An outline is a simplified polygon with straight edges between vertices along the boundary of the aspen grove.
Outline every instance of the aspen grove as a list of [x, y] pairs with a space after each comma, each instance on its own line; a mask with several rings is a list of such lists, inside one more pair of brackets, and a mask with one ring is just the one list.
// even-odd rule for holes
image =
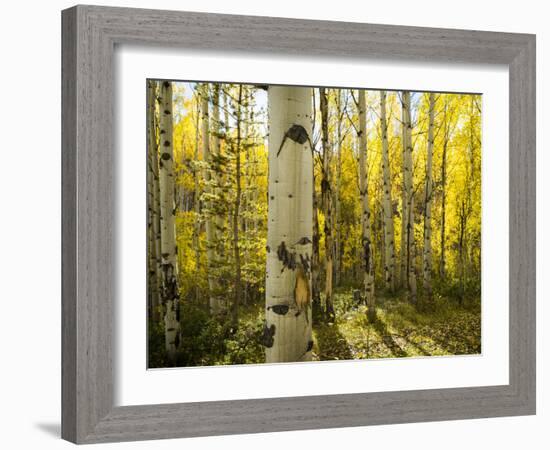
[[469, 354], [481, 353], [481, 212], [482, 96], [471, 94], [200, 82], [180, 82], [151, 79], [147, 81], [147, 311], [149, 368]]

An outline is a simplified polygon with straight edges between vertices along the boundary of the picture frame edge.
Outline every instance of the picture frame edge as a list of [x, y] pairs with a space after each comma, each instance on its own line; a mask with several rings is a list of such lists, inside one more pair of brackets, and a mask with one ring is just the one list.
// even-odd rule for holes
[[[213, 49], [222, 41], [227, 48], [234, 44], [236, 50], [245, 52], [238, 29], [251, 17], [282, 29], [294, 20], [308, 27], [308, 36], [314, 35], [320, 22], [301, 19], [277, 19], [258, 16], [239, 16], [80, 5], [62, 11], [62, 438], [77, 443], [89, 443], [293, 430], [532, 414], [536, 413], [535, 272], [535, 165], [536, 161], [535, 88], [535, 35], [383, 25], [383, 29], [415, 34], [447, 33], [452, 37], [441, 43], [440, 51], [446, 48], [459, 59], [475, 62], [490, 49], [496, 50], [490, 64], [508, 64], [510, 74], [510, 385], [499, 386], [377, 393], [159, 405], [113, 407], [112, 324], [115, 261], [112, 249], [113, 210], [115, 206], [113, 164], [115, 156], [113, 142], [112, 58], [115, 44], [132, 42], [177, 45], [185, 42], [185, 28], [181, 27], [180, 36], [164, 32], [159, 27], [163, 16], [172, 21], [186, 23], [190, 15], [209, 23], [230, 17], [234, 27], [228, 31], [234, 41], [224, 36], [209, 40], [206, 47]], [[417, 59], [426, 59], [426, 49], [406, 47], [398, 36], [393, 44], [390, 36], [377, 46], [376, 58], [386, 49], [395, 49], [391, 57], [402, 58], [411, 54]], [[275, 51], [304, 52], [303, 35], [292, 28], [297, 45], [287, 49], [292, 33], [287, 29], [283, 40], [269, 39]], [[323, 26], [345, 29], [349, 25], [364, 40], [375, 25], [322, 21]], [[155, 14], [155, 23], [137, 27], [149, 14]], [[373, 48], [353, 50], [350, 54], [354, 58], [361, 52], [369, 55]], [[342, 43], [337, 42], [325, 55], [331, 58]], [[200, 32], [207, 36], [212, 30], [203, 24]], [[236, 408], [242, 408], [243, 415], [228, 414]], [[323, 48], [315, 47], [313, 53], [323, 54]], [[371, 417], [373, 407], [379, 417]], [[265, 42], [257, 47], [265, 51]], [[499, 38], [506, 42], [499, 47]]]

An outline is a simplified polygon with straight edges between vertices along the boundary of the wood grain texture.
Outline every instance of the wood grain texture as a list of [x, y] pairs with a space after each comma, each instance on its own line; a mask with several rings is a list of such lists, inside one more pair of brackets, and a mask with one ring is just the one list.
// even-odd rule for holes
[[[76, 269], [77, 265], [76, 248], [76, 212], [77, 206], [76, 197], [76, 135], [77, 131], [76, 108], [77, 97], [76, 92], [76, 63], [77, 59], [76, 44], [76, 39], [68, 39], [64, 38], [62, 44], [62, 196], [62, 346], [62, 435], [67, 439], [76, 441], [76, 361], [77, 357], [76, 344], [76, 301], [77, 297], [76, 282]], [[70, 9], [62, 17], [62, 35], [76, 37], [76, 9]]]
[[[535, 413], [535, 39], [533, 35], [381, 25], [86, 6], [79, 6], [63, 11], [62, 79], [63, 83], [62, 194], [63, 209], [62, 352], [63, 358], [62, 437], [76, 443], [87, 443], [324, 428], [530, 414]], [[113, 248], [116, 197], [113, 166], [116, 162], [113, 117], [113, 55], [115, 43], [178, 47], [203, 51], [253, 52], [305, 58], [316, 56], [353, 59], [374, 58], [445, 62], [504, 64], [510, 68], [510, 384], [502, 386], [231, 401], [114, 407], [112, 357], [116, 264]]]

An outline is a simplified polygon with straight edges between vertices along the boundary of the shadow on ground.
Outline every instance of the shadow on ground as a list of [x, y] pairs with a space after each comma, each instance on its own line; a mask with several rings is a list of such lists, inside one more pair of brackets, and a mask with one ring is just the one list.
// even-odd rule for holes
[[407, 356], [407, 352], [403, 348], [395, 339], [393, 335], [389, 331], [386, 322], [378, 318], [373, 325], [374, 330], [379, 334], [384, 344], [390, 351], [394, 357], [403, 357]]
[[[337, 324], [333, 323], [334, 324], [324, 324], [320, 325], [316, 332], [317, 342], [317, 353], [320, 360], [334, 360], [339, 359], [343, 360], [354, 359], [348, 343], [344, 334], [342, 334]], [[338, 357], [333, 356], [338, 354]]]
[[37, 428], [46, 434], [50, 435], [51, 437], [60, 438], [61, 436], [61, 427], [60, 423], [38, 423], [34, 425], [37, 427], [35, 428]]

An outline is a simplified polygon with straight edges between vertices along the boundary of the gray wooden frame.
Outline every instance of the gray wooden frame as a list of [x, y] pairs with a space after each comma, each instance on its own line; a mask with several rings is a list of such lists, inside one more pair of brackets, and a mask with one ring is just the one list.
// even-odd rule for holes
[[[535, 414], [535, 40], [533, 35], [258, 17], [88, 6], [76, 6], [62, 12], [62, 207], [62, 438], [78, 443], [87, 443], [261, 432]], [[371, 57], [422, 61], [503, 64], [509, 67], [510, 119], [510, 272], [509, 285], [510, 299], [509, 384], [497, 386], [211, 402], [113, 407], [112, 353], [115, 261], [113, 251], [114, 182], [113, 165], [116, 150], [113, 143], [113, 55], [115, 43], [146, 44], [202, 50], [253, 51], [267, 54], [357, 58]]]

